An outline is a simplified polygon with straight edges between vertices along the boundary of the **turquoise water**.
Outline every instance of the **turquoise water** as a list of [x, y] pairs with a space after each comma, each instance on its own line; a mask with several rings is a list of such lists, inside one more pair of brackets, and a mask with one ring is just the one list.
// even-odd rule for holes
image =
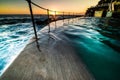
[[86, 65], [90, 72], [92, 73], [96, 80], [120, 80], [120, 45], [120, 21], [119, 19], [115, 19], [97, 18], [81, 18], [78, 22], [70, 25], [68, 30], [67, 30], [63, 33], [68, 37], [69, 37], [72, 42], [74, 47], [77, 52], [77, 53]]

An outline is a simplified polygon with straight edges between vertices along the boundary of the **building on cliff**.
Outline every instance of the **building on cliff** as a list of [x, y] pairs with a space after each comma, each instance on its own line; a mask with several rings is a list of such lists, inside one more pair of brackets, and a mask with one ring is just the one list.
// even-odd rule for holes
[[91, 6], [93, 7], [88, 8], [88, 10], [87, 10], [85, 15], [87, 16], [94, 17], [120, 17], [120, 0], [100, 0], [96, 6]]

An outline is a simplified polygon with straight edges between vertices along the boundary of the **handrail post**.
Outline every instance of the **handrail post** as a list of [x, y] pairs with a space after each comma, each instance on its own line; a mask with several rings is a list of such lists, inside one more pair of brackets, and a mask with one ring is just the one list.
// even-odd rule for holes
[[50, 18], [49, 9], [47, 9], [47, 13], [48, 19], [48, 29], [49, 27], [48, 33], [50, 33]]
[[77, 17], [78, 15], [78, 20], [79, 22], [79, 17], [80, 17], [78, 12]]
[[64, 24], [64, 11], [63, 13], [63, 26]]
[[68, 14], [68, 25], [69, 23], [69, 12]]
[[73, 22], [75, 22], [75, 15], [77, 14], [73, 13]]
[[55, 30], [57, 28], [56, 19], [56, 10], [55, 13]]
[[31, 4], [31, 0], [26, 0], [28, 3], [31, 16], [31, 18], [33, 26], [35, 37], [38, 50], [40, 50], [41, 51], [39, 46], [37, 33], [36, 29], [35, 24], [33, 13]]
[[73, 19], [72, 23], [74, 23], [74, 14], [73, 12], [72, 19]]

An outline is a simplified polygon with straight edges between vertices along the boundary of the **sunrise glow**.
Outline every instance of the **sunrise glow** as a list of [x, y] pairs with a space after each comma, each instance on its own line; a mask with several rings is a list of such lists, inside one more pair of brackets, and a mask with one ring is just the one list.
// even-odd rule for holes
[[[86, 9], [91, 6], [96, 5], [99, 0], [83, 0], [85, 1], [81, 0], [59, 0], [61, 1], [55, 0], [31, 0], [33, 1], [41, 6], [46, 8], [49, 9], [54, 10], [52, 9], [59, 11], [70, 12], [85, 13]], [[29, 14], [28, 3], [24, 0], [0, 0], [0, 14]], [[46, 11], [42, 10], [39, 9], [32, 5], [34, 14], [46, 14]], [[50, 14], [55, 15], [55, 12], [50, 12]], [[56, 14], [60, 14], [58, 13], [56, 12]]]

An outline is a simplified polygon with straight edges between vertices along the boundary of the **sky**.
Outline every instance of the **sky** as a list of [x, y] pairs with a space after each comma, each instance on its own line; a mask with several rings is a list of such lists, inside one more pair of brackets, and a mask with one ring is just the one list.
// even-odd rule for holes
[[[100, 0], [30, 0], [38, 4], [43, 7], [47, 8], [48, 9], [60, 11], [70, 12], [85, 13], [85, 12], [87, 9], [88, 8], [92, 6], [95, 6], [98, 2]], [[24, 0], [0, 0], [0, 14], [29, 14], [29, 10], [27, 2]], [[34, 6], [33, 5], [33, 10], [34, 14], [37, 14], [45, 12], [45, 11], [42, 10]]]

